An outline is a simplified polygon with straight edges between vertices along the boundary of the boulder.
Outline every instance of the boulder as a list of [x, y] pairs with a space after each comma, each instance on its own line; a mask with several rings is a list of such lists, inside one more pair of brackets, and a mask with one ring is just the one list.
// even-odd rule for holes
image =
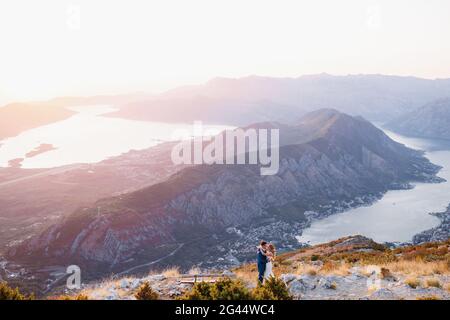
[[139, 279], [135, 279], [131, 281], [130, 285], [130, 289], [134, 289], [133, 290], [137, 288], [141, 285], [142, 281]]
[[121, 289], [125, 289], [130, 287], [130, 281], [126, 279], [122, 279], [120, 282], [119, 288], [120, 287]]
[[321, 278], [318, 282], [317, 286], [326, 289], [336, 289], [336, 283], [327, 278]]
[[293, 280], [292, 280], [288, 286], [289, 292], [296, 298], [300, 298], [301, 296], [309, 291], [314, 290], [316, 287], [316, 279], [312, 277], [308, 276], [301, 276], [297, 278]]
[[280, 277], [281, 280], [287, 285], [289, 285], [289, 283], [297, 279], [297, 275], [291, 274], [282, 274]]
[[373, 292], [369, 297], [370, 300], [398, 300], [401, 298], [392, 291], [390, 289], [382, 288], [383, 289], [379, 289]]
[[154, 282], [158, 282], [163, 281], [167, 279], [167, 277], [161, 274], [157, 275], [151, 275], [146, 278], [146, 280], [153, 282], [154, 280]]

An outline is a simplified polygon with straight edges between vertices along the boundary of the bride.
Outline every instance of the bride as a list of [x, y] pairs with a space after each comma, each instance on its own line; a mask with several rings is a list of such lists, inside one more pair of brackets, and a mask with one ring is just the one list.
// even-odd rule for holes
[[264, 279], [268, 280], [269, 279], [274, 276], [273, 271], [273, 263], [275, 260], [276, 254], [276, 250], [273, 244], [268, 244], [267, 248], [266, 253], [267, 260], [266, 267], [264, 275]]

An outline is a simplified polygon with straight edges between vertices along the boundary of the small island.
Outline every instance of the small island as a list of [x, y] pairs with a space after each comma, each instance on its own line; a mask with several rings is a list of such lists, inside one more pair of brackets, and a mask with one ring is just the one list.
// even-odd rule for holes
[[26, 158], [31, 158], [43, 153], [53, 150], [54, 150], [58, 149], [56, 148], [51, 144], [41, 144], [36, 148], [26, 154]]

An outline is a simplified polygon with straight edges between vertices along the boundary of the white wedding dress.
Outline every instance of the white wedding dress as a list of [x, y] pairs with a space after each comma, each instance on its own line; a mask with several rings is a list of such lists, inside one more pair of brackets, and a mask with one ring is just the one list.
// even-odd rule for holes
[[273, 271], [273, 265], [272, 261], [270, 261], [266, 263], [266, 267], [264, 275], [264, 279], [269, 279], [274, 276]]

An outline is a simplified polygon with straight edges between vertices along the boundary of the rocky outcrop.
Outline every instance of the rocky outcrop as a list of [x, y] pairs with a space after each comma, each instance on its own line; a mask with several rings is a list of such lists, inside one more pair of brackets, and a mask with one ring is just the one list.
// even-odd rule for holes
[[[419, 299], [450, 300], [449, 284], [450, 278], [447, 264], [450, 241], [420, 245], [413, 245], [392, 249], [375, 242], [371, 239], [358, 235], [354, 235], [319, 245], [308, 247], [278, 255], [274, 269], [280, 280], [284, 282], [292, 298], [300, 300], [415, 300]], [[257, 273], [254, 259], [250, 264], [241, 265], [236, 268], [219, 273], [215, 269], [212, 273], [206, 269], [195, 268], [184, 274], [180, 274], [177, 269], [172, 268], [158, 273], [147, 274], [141, 277], [117, 275], [106, 280], [89, 282], [83, 281], [81, 292], [66, 290], [66, 294], [86, 294], [90, 299], [107, 300], [126, 300], [135, 299], [134, 295], [141, 284], [148, 283], [161, 299], [175, 299], [192, 288], [195, 281], [194, 274], [209, 275], [208, 280], [217, 280], [222, 277], [239, 280], [251, 290], [257, 286]], [[60, 293], [58, 288], [49, 295]]]
[[[394, 281], [384, 279], [380, 279], [378, 275], [369, 275], [365, 274], [363, 268], [353, 268], [349, 275], [344, 276], [336, 275], [301, 275], [285, 274], [280, 277], [287, 285], [290, 293], [296, 300], [409, 300], [424, 299], [431, 296], [435, 299], [441, 299], [450, 300], [450, 295], [444, 288], [426, 287], [419, 287], [413, 288], [404, 282], [406, 277], [402, 277]], [[447, 276], [441, 276], [439, 280], [443, 282], [447, 280]]]
[[[406, 283], [404, 275], [394, 280], [381, 279], [375, 274], [367, 274], [363, 268], [356, 267], [351, 269], [348, 275], [315, 275], [283, 274], [279, 277], [286, 285], [292, 298], [296, 300], [406, 300], [429, 299], [450, 300], [450, 293], [445, 288], [420, 286], [413, 288]], [[177, 299], [192, 288], [193, 283], [182, 282], [179, 276], [168, 277], [163, 274], [156, 274], [140, 278], [130, 277], [83, 285], [81, 292], [93, 300], [135, 300], [134, 294], [141, 285], [147, 282], [162, 300]], [[442, 275], [434, 278], [442, 283], [448, 280], [447, 276]], [[255, 286], [247, 282], [247, 286], [250, 290]], [[235, 277], [233, 273], [229, 272], [223, 275]], [[68, 290], [65, 294], [72, 294]]]

